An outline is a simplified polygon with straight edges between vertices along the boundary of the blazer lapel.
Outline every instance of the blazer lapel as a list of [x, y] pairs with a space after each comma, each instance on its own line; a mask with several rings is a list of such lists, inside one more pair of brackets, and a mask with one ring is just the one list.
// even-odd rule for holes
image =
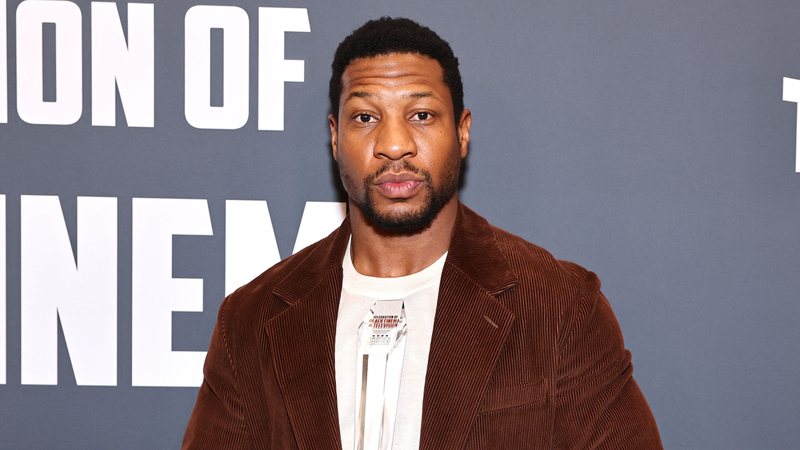
[[463, 448], [478, 411], [479, 405], [502, 348], [510, 332], [515, 315], [494, 296], [516, 285], [517, 278], [510, 270], [498, 247], [490, 228], [486, 221], [462, 206], [456, 225], [448, 256], [442, 275], [429, 357], [424, 394], [420, 450], [435, 450]]
[[346, 219], [342, 227], [312, 253], [308, 255], [303, 263], [278, 284], [274, 292], [290, 307], [268, 321], [265, 327], [272, 357], [272, 363], [296, 441], [300, 449], [341, 449], [335, 377], [335, 332], [342, 281], [341, 258], [350, 233], [349, 223]]

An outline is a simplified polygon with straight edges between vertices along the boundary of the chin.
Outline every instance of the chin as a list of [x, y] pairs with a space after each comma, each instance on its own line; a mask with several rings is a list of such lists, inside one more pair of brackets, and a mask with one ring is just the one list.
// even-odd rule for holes
[[402, 211], [380, 212], [368, 209], [363, 214], [374, 228], [388, 234], [414, 234], [422, 231], [430, 226], [439, 211], [435, 211], [428, 207], [410, 211]]

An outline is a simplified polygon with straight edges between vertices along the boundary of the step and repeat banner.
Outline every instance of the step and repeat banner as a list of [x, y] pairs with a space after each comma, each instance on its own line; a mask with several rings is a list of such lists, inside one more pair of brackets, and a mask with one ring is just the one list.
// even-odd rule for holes
[[654, 411], [667, 449], [796, 448], [800, 444], [799, 411], [800, 335], [800, 6], [797, 2], [683, 1], [483, 1], [409, 2], [223, 0], [154, 2], [34, 0], [0, 0], [0, 449], [177, 449], [200, 383], [205, 352], [221, 298], [268, 267], [326, 234], [344, 217], [344, 199], [329, 152], [327, 86], [335, 44], [364, 21], [385, 15], [409, 17], [431, 27], [451, 43], [461, 63], [466, 105], [473, 110], [472, 144], [461, 198], [493, 222], [599, 274], [634, 357], [635, 375]]

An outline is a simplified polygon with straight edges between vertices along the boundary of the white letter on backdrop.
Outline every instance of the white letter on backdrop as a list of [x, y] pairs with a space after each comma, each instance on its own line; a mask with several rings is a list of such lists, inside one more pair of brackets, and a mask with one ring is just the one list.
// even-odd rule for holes
[[7, 335], [6, 318], [6, 222], [5, 195], [0, 195], [0, 384], [6, 384], [6, 349], [7, 343], [6, 339]]
[[60, 320], [64, 337], [78, 385], [116, 386], [117, 353], [117, 198], [77, 197], [77, 264], [75, 259], [58, 197], [22, 195], [21, 201], [21, 384], [57, 385], [57, 321]]
[[267, 203], [266, 201], [229, 200], [226, 202], [225, 261], [225, 296], [230, 293], [276, 263], [280, 261], [280, 256]]
[[[246, 124], [249, 114], [249, 20], [247, 13], [241, 8], [230, 6], [195, 5], [188, 10], [185, 17], [185, 116], [188, 123], [195, 128], [212, 129], [238, 129]], [[210, 38], [212, 29], [222, 29], [223, 36], [223, 106], [211, 106], [211, 42]]]
[[346, 214], [346, 204], [338, 202], [310, 202], [306, 202], [293, 251], [295, 253], [329, 234], [340, 225]]
[[284, 82], [304, 82], [304, 60], [285, 60], [285, 32], [310, 32], [310, 26], [307, 9], [303, 8], [286, 8], [260, 7], [259, 12], [259, 37], [258, 106], [259, 110], [258, 123], [258, 130], [272, 130], [279, 131], [284, 130]]
[[8, 67], [7, 62], [7, 27], [6, 0], [0, 0], [0, 123], [7, 123], [8, 105], [8, 99], [7, 94], [8, 90], [7, 83], [8, 83], [7, 74]]
[[172, 311], [201, 312], [203, 305], [203, 279], [181, 279], [172, 277], [172, 240], [174, 235], [212, 235], [212, 230], [207, 201], [196, 199], [157, 199], [133, 198], [132, 203], [132, 385], [137, 386], [200, 386], [203, 377], [202, 368], [205, 356], [204, 351], [172, 351]]
[[116, 126], [116, 87], [118, 87], [120, 98], [128, 125], [132, 127], [154, 127], [154, 4], [132, 3], [128, 4], [127, 44], [115, 2], [91, 2], [92, 60], [92, 126]]
[[[78, 121], [82, 113], [82, 62], [81, 11], [77, 5], [68, 1], [40, 0], [21, 2], [17, 8], [16, 35], [17, 95], [17, 110], [20, 118], [27, 123], [36, 124], [69, 125]], [[42, 27], [44, 23], [55, 23], [56, 83], [56, 101], [44, 101], [43, 70], [43, 50]]]

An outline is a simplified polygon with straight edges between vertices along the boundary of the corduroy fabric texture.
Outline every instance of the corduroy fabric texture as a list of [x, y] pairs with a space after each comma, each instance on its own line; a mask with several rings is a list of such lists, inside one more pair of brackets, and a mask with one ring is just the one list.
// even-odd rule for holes
[[[624, 346], [620, 329], [595, 275], [572, 263], [556, 260], [547, 251], [493, 226], [461, 204], [441, 282], [425, 385], [420, 449], [427, 450], [466, 449], [662, 449], [655, 420], [632, 375], [631, 356]], [[183, 449], [341, 449], [337, 411], [334, 364], [335, 326], [342, 279], [341, 263], [351, 230], [347, 218], [340, 228], [325, 239], [284, 260], [226, 298], [221, 307], [204, 368], [205, 378], [183, 440]]]

